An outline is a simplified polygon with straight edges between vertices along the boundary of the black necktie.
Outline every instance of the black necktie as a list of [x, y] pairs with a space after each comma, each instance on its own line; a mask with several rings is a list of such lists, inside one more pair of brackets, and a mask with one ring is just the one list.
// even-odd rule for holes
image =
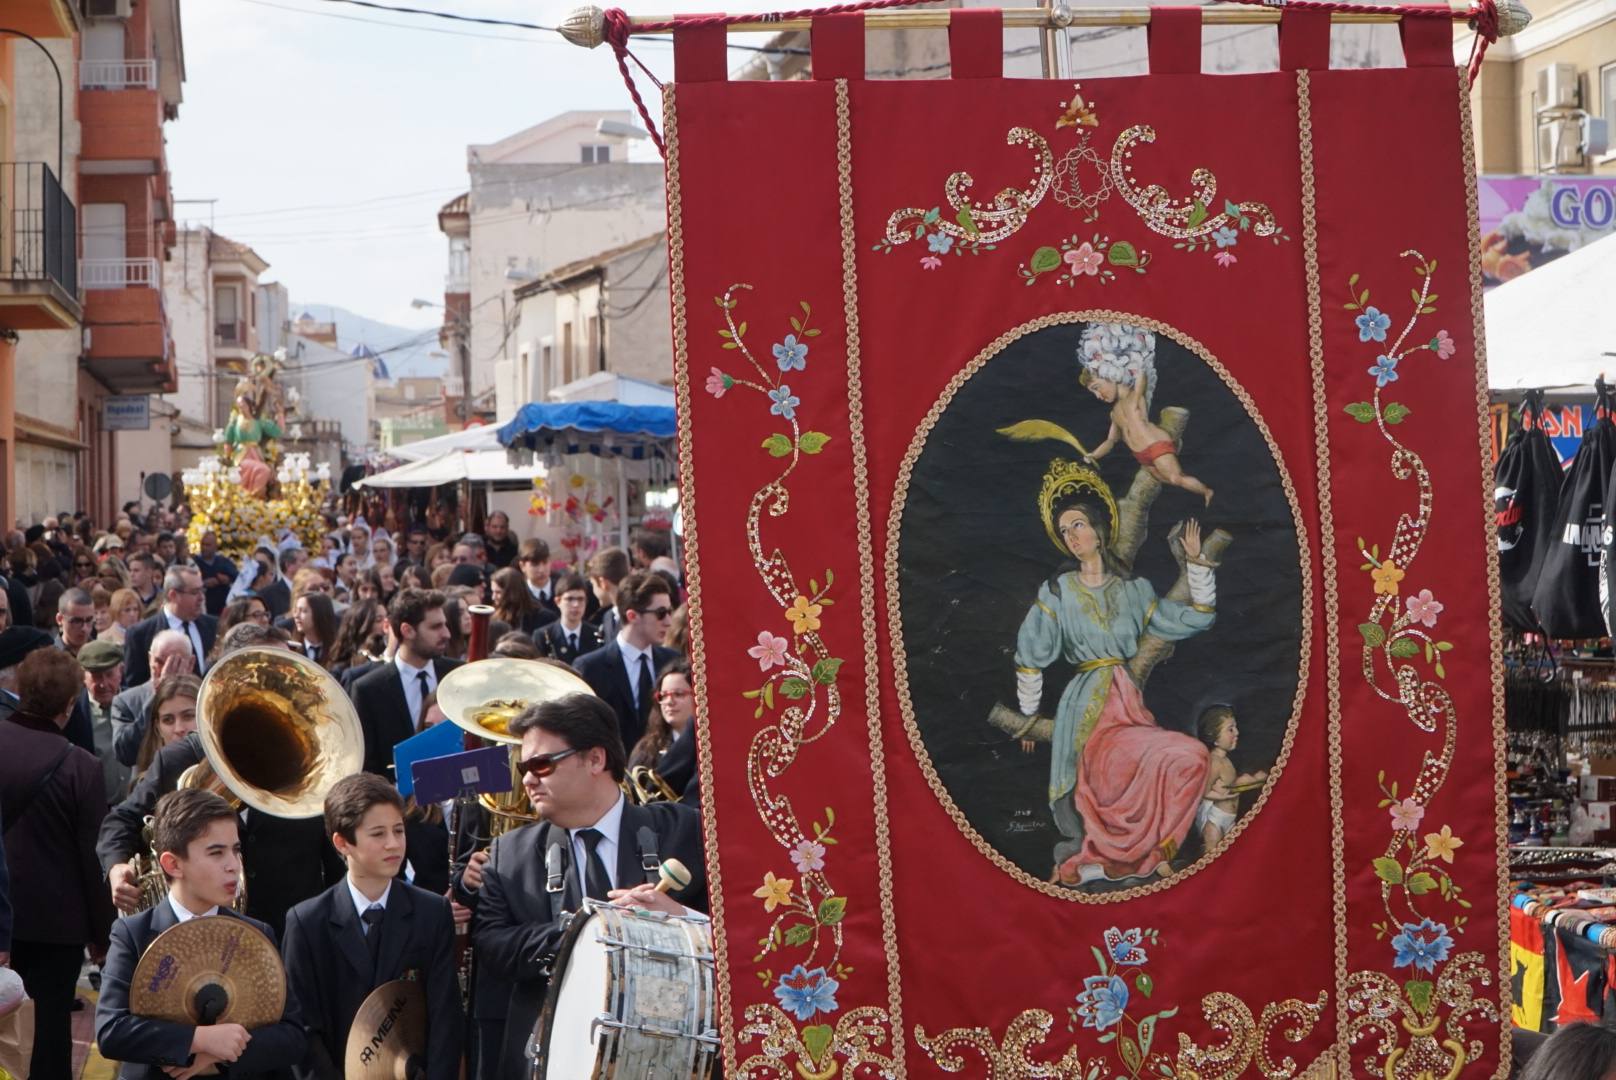
[[578, 641], [577, 634], [569, 632], [566, 636], [567, 643], [569, 651], [576, 653], [578, 646]]
[[606, 901], [611, 888], [610, 879], [598, 852], [598, 843], [605, 838], [602, 833], [592, 827], [576, 832], [577, 837], [583, 842], [586, 851], [585, 864], [585, 895], [591, 899]]
[[638, 711], [643, 718], [648, 713], [653, 692], [653, 686], [649, 653], [642, 653], [640, 657], [640, 667], [638, 679], [637, 700]]
[[417, 712], [419, 714], [419, 702], [424, 702], [426, 697], [431, 691], [429, 687], [429, 673], [425, 670], [421, 670], [418, 675], [419, 687], [419, 694]]
[[197, 670], [200, 672], [202, 657], [193, 638], [193, 623], [189, 621], [183, 621], [183, 627], [188, 645], [192, 648], [193, 653], [197, 662]]
[[366, 943], [373, 969], [378, 960], [381, 934], [381, 924], [385, 914], [385, 909], [380, 903], [372, 905], [363, 912], [362, 919], [364, 928]]

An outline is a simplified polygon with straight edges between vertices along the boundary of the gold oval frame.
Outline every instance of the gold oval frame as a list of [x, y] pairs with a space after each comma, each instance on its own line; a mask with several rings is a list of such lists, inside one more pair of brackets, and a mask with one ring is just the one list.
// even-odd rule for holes
[[[1012, 878], [1047, 895], [1082, 904], [1114, 904], [1169, 889], [1201, 871], [1223, 854], [1265, 807], [1289, 760], [1308, 685], [1312, 645], [1314, 587], [1311, 555], [1296, 488], [1272, 434], [1247, 391], [1201, 342], [1158, 320], [1105, 308], [1056, 313], [1023, 323], [996, 338], [951, 379], [920, 424], [900, 465], [888, 516], [885, 560], [886, 597], [895, 689], [906, 735], [928, 785], [962, 834], [980, 852]], [[1204, 362], [1232, 393], [1263, 438], [1279, 476], [1291, 513], [1297, 544], [1300, 575], [1300, 634], [1297, 684], [1279, 753], [1255, 803], [1213, 849], [1202, 854], [1194, 863], [1167, 877], [1138, 886], [1094, 894], [1061, 886], [1028, 873], [988, 842], [965, 816], [937, 772], [920, 731], [910, 693], [903, 629], [898, 557], [902, 536], [901, 521], [913, 472], [932, 430], [965, 384], [1011, 344], [1043, 329], [1093, 321], [1127, 322], [1167, 337]]]

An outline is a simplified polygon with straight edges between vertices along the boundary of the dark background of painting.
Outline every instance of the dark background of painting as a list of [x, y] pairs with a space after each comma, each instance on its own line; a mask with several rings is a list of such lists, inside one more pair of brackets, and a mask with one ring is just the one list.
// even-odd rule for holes
[[[1029, 756], [985, 719], [996, 701], [1016, 708], [1013, 652], [1017, 631], [1042, 582], [1062, 561], [1044, 532], [1036, 501], [1043, 475], [1054, 457], [1073, 459], [1076, 451], [1060, 442], [1014, 443], [996, 429], [1027, 419], [1047, 419], [1065, 427], [1090, 449], [1105, 439], [1109, 408], [1079, 386], [1076, 351], [1083, 323], [1073, 323], [1028, 333], [989, 361], [964, 384], [930, 434], [915, 466], [902, 516], [899, 554], [902, 622], [912, 706], [925, 745], [944, 785], [973, 826], [1006, 858], [1038, 878], [1048, 878], [1056, 835], [1046, 801], [1050, 747], [1044, 742]], [[1174, 654], [1156, 667], [1144, 689], [1145, 701], [1161, 727], [1192, 733], [1201, 708], [1220, 701], [1235, 705], [1242, 735], [1232, 758], [1242, 772], [1272, 766], [1281, 746], [1298, 679], [1300, 632], [1300, 569], [1295, 526], [1269, 446], [1230, 389], [1203, 360], [1159, 332], [1155, 357], [1159, 380], [1150, 413], [1172, 404], [1190, 409], [1181, 457], [1185, 470], [1216, 490], [1211, 508], [1180, 488], [1164, 487], [1154, 504], [1134, 569], [1164, 595], [1178, 575], [1165, 539], [1174, 522], [1197, 516], [1206, 534], [1218, 526], [1235, 536], [1217, 576], [1217, 621], [1208, 632], [1177, 644]], [[1120, 500], [1139, 466], [1121, 443], [1101, 463], [1101, 473]], [[1059, 662], [1045, 671], [1043, 715], [1052, 715], [1071, 668]], [[1194, 830], [1176, 865], [1197, 859], [1202, 849]], [[1256, 798], [1254, 792], [1242, 797], [1242, 814]]]

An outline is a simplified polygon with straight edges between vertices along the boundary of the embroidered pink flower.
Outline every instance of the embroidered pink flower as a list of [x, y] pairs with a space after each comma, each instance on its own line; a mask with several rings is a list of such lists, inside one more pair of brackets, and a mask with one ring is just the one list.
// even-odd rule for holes
[[705, 389], [716, 398], [721, 398], [732, 385], [732, 380], [722, 370], [715, 366], [711, 370], [705, 384]]
[[1406, 601], [1406, 610], [1410, 620], [1421, 623], [1427, 627], [1434, 627], [1440, 614], [1444, 609], [1444, 605], [1436, 600], [1430, 589], [1422, 589], [1417, 595], [1409, 596]]
[[1389, 808], [1389, 812], [1394, 830], [1403, 831], [1412, 831], [1418, 828], [1426, 809], [1412, 798], [1406, 798], [1400, 801], [1394, 801]]
[[1226, 250], [1215, 252], [1213, 256], [1214, 261], [1221, 267], [1226, 268], [1235, 264], [1238, 260], [1234, 253]]
[[1074, 277], [1083, 275], [1094, 276], [1098, 274], [1104, 261], [1104, 256], [1087, 241], [1075, 248], [1066, 252], [1062, 260], [1069, 266]]
[[1457, 347], [1456, 342], [1451, 338], [1447, 331], [1443, 330], [1438, 332], [1435, 338], [1431, 341], [1429, 348], [1436, 352], [1440, 359], [1447, 359], [1455, 354]]
[[759, 662], [760, 670], [767, 671], [770, 667], [785, 664], [789, 640], [766, 630], [759, 633], [757, 637], [757, 644], [748, 650], [748, 655]]
[[923, 268], [927, 270], [934, 270], [939, 269], [942, 265], [942, 261], [937, 255], [928, 255], [920, 259], [920, 263]]
[[804, 838], [790, 853], [790, 857], [799, 872], [803, 874], [823, 870], [825, 865], [824, 858], [826, 851], [825, 845]]

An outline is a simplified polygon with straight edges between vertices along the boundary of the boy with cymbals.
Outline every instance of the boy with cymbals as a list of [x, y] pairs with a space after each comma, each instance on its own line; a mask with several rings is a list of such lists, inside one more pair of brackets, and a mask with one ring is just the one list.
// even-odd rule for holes
[[241, 851], [236, 813], [222, 797], [204, 789], [180, 789], [164, 795], [155, 806], [153, 843], [169, 887], [167, 897], [146, 911], [120, 919], [113, 925], [96, 1015], [98, 1047], [104, 1057], [122, 1062], [121, 1080], [182, 1080], [214, 1072], [223, 1063], [232, 1078], [268, 1076], [290, 1067], [303, 1057], [306, 1044], [295, 998], [289, 991], [280, 1021], [250, 1031], [235, 1023], [191, 1025], [137, 1016], [129, 1011], [130, 983], [142, 954], [160, 933], [192, 918], [215, 916], [242, 920], [274, 940], [269, 926], [230, 910], [241, 881]]
[[357, 773], [334, 784], [325, 801], [325, 830], [349, 869], [344, 880], [292, 909], [287, 916], [285, 953], [291, 987], [301, 1003], [309, 1036], [309, 1051], [298, 1076], [340, 1080], [349, 1032], [360, 1006], [374, 988], [399, 978], [421, 981], [426, 1001], [427, 1031], [425, 1063], [427, 1080], [456, 1080], [459, 1074], [463, 1036], [463, 1017], [455, 963], [453, 914], [448, 900], [397, 878], [405, 856], [404, 802], [395, 787], [373, 773]]

